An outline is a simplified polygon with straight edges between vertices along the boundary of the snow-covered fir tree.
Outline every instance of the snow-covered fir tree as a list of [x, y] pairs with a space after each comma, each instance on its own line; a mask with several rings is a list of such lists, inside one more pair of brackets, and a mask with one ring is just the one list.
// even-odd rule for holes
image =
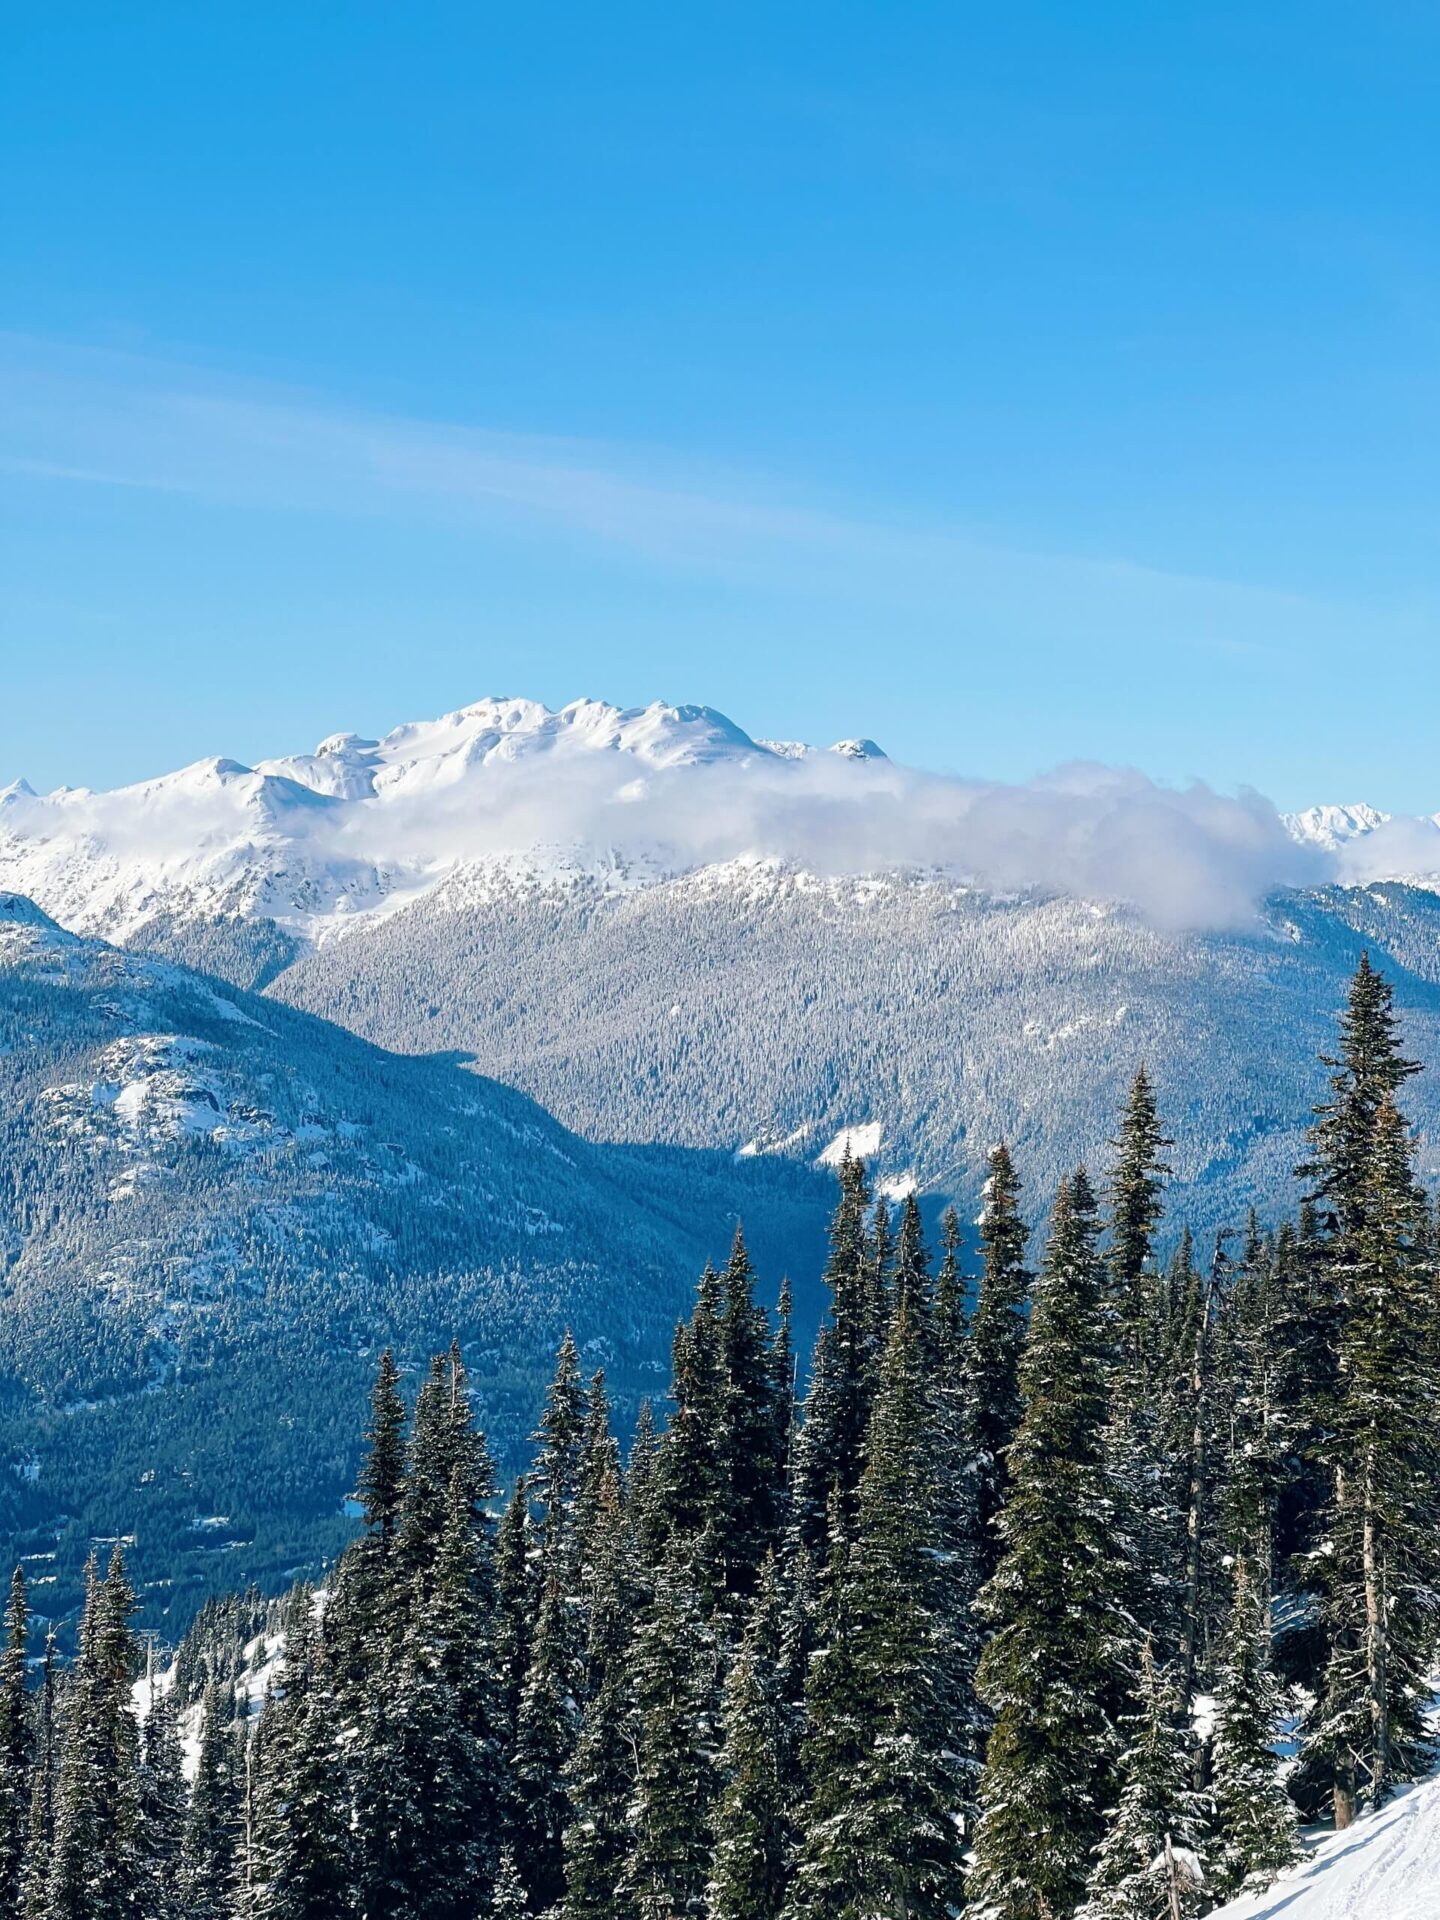
[[1155, 1662], [1149, 1640], [1143, 1646], [1137, 1699], [1123, 1723], [1128, 1740], [1119, 1765], [1120, 1790], [1097, 1853], [1079, 1920], [1195, 1920], [1208, 1909], [1206, 1859], [1214, 1810], [1208, 1796], [1193, 1787], [1195, 1743], [1185, 1706], [1171, 1676]]
[[971, 1878], [972, 1909], [986, 1920], [1030, 1920], [1039, 1911], [1066, 1920], [1082, 1899], [1107, 1807], [1113, 1804], [1129, 1678], [1137, 1665], [1135, 1626], [1119, 1600], [1128, 1583], [1103, 1443], [1108, 1410], [1111, 1339], [1095, 1197], [1083, 1168], [1061, 1186], [1037, 1283], [1020, 1377], [1023, 1412], [1009, 1459], [1010, 1485], [1000, 1524], [1004, 1555], [979, 1604], [994, 1631], [979, 1662], [979, 1692], [995, 1716], [980, 1786], [981, 1813]]
[[1262, 1888], [1299, 1857], [1296, 1811], [1281, 1781], [1277, 1751], [1283, 1711], [1282, 1693], [1270, 1664], [1271, 1635], [1263, 1580], [1242, 1552], [1234, 1559], [1232, 1603], [1220, 1652], [1214, 1728], [1212, 1790], [1216, 1822], [1213, 1882], [1221, 1898], [1249, 1888]]

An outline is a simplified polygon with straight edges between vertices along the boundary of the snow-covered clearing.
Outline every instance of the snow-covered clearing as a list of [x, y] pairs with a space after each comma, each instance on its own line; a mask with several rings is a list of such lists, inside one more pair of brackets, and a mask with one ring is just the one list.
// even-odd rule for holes
[[1379, 1813], [1362, 1815], [1352, 1827], [1325, 1840], [1305, 1864], [1286, 1875], [1263, 1894], [1243, 1896], [1216, 1911], [1210, 1920], [1440, 1920], [1440, 1777], [1401, 1791]]

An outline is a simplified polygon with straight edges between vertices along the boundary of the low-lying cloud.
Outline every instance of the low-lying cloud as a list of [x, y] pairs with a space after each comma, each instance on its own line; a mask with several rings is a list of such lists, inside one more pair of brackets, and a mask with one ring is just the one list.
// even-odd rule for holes
[[1389, 818], [1371, 831], [1341, 845], [1336, 856], [1337, 876], [1343, 884], [1360, 886], [1386, 880], [1433, 877], [1440, 874], [1440, 823], [1434, 818], [1422, 816]]
[[341, 843], [393, 864], [455, 863], [542, 846], [587, 848], [650, 857], [672, 872], [753, 857], [778, 859], [826, 877], [905, 869], [941, 870], [1000, 892], [1044, 891], [1130, 905], [1154, 924], [1169, 929], [1236, 926], [1253, 919], [1258, 901], [1274, 886], [1312, 884], [1331, 876], [1327, 857], [1293, 842], [1271, 803], [1255, 793], [1223, 796], [1202, 784], [1168, 788], [1132, 771], [1080, 764], [1019, 786], [922, 773], [887, 761], [856, 762], [820, 753], [797, 762], [761, 761], [675, 768], [638, 775], [617, 756], [597, 756], [597, 763], [534, 763], [490, 768], [477, 786], [354, 808], [342, 823]]
[[985, 782], [823, 752], [790, 761], [757, 751], [713, 762], [654, 768], [626, 752], [588, 750], [411, 770], [372, 796], [344, 799], [318, 795], [289, 778], [207, 768], [114, 793], [19, 797], [0, 809], [0, 884], [33, 893], [47, 909], [72, 909], [88, 874], [114, 898], [163, 905], [165, 895], [228, 888], [248, 870], [280, 875], [287, 890], [302, 876], [321, 913], [344, 897], [361, 910], [391, 888], [420, 892], [465, 864], [503, 855], [617, 856], [674, 874], [741, 859], [775, 859], [826, 877], [904, 870], [938, 871], [1000, 893], [1043, 892], [1129, 906], [1157, 927], [1177, 931], [1249, 924], [1269, 889], [1332, 880], [1344, 861], [1295, 842], [1270, 802], [1255, 792], [1222, 795], [1202, 783], [1166, 787], [1135, 771], [1078, 763], [1023, 784]]

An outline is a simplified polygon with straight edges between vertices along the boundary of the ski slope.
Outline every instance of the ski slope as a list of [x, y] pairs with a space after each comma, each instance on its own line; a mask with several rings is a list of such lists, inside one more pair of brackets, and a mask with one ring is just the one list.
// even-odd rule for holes
[[1210, 1920], [1440, 1920], [1440, 1777], [1401, 1791], [1379, 1813], [1363, 1815], [1350, 1829], [1326, 1839], [1304, 1865], [1283, 1877], [1263, 1894], [1243, 1896], [1217, 1910]]

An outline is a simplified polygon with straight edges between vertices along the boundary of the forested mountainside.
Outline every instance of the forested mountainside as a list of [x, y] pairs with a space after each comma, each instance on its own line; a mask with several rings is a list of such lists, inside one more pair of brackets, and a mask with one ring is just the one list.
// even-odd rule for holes
[[349, 1532], [341, 1507], [354, 1479], [353, 1397], [383, 1341], [418, 1359], [454, 1334], [483, 1388], [497, 1450], [508, 1462], [527, 1435], [555, 1344], [567, 1325], [613, 1376], [624, 1416], [655, 1383], [695, 1270], [726, 1245], [741, 1214], [771, 1274], [814, 1275], [829, 1185], [808, 1169], [737, 1161], [723, 1153], [593, 1146], [568, 1132], [530, 1099], [441, 1058], [391, 1056], [320, 1020], [169, 963], [66, 934], [26, 901], [0, 895], [0, 1546], [43, 1578], [42, 1609], [62, 1617], [74, 1607], [92, 1537], [134, 1536], [133, 1568], [150, 1622], [183, 1619], [207, 1590], [318, 1564]]
[[[1440, 1841], [1434, 1788], [1405, 1793], [1436, 1761], [1430, 1713], [1440, 1618], [1440, 1238], [1400, 1105], [1414, 1081], [1387, 982], [1363, 959], [1353, 976], [1292, 1216], [1162, 1258], [1169, 1141], [1146, 1074], [1135, 1075], [1096, 1170], [1072, 1169], [1041, 1229], [1008, 1149], [991, 1152], [977, 1276], [968, 1276], [953, 1212], [931, 1247], [913, 1195], [893, 1215], [856, 1159], [842, 1159], [825, 1272], [830, 1300], [798, 1407], [791, 1320], [766, 1313], [743, 1237], [722, 1269], [706, 1268], [677, 1337], [664, 1425], [644, 1410], [625, 1459], [605, 1378], [562, 1341], [526, 1473], [507, 1495], [497, 1484], [460, 1351], [436, 1355], [412, 1398], [388, 1353], [379, 1357], [358, 1487], [366, 1526], [324, 1581], [267, 1610], [255, 1595], [210, 1607], [165, 1673], [142, 1683], [124, 1550], [90, 1566], [78, 1660], [27, 1685], [28, 1592], [16, 1576], [0, 1678], [0, 1904], [57, 1919], [520, 1920], [952, 1920], [1198, 1920], [1238, 1893], [1231, 1919], [1429, 1920]], [[1320, 1818], [1342, 1830], [1306, 1868], [1299, 1828]]]
[[[813, 1160], [844, 1126], [871, 1125], [876, 1176], [956, 1199], [973, 1218], [990, 1145], [1007, 1138], [1046, 1195], [1103, 1133], [1136, 1063], [1147, 1061], [1175, 1128], [1175, 1209], [1198, 1231], [1251, 1204], [1269, 1212], [1287, 1197], [1313, 1092], [1313, 1060], [1364, 943], [1386, 968], [1420, 1049], [1440, 1056], [1440, 897], [1418, 888], [1328, 889], [1274, 898], [1253, 933], [1169, 934], [1124, 913], [1062, 899], [998, 899], [934, 880], [821, 881], [763, 866], [700, 874], [617, 894], [583, 879], [564, 889], [521, 886], [477, 900], [460, 881], [412, 908], [297, 958], [269, 991], [397, 1049], [462, 1048], [485, 1070], [528, 1091], [587, 1137], [753, 1148]], [[1440, 1087], [1420, 1087], [1413, 1098], [1424, 1166], [1433, 1172], [1440, 1149]]]

